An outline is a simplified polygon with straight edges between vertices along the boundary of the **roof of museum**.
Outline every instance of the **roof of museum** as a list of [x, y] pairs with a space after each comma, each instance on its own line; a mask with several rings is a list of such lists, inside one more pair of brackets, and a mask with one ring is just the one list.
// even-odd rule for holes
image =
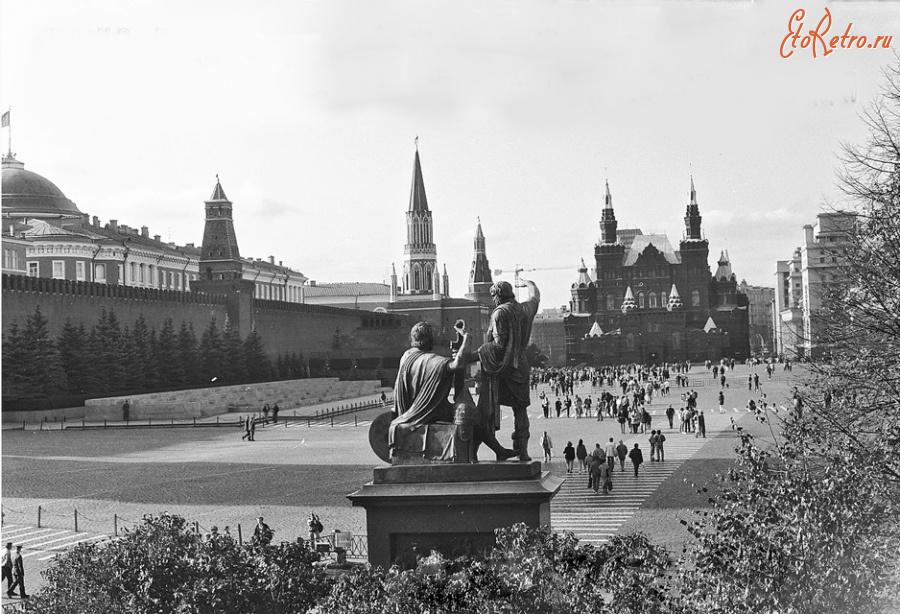
[[658, 234], [640, 234], [635, 236], [625, 255], [623, 265], [626, 266], [631, 266], [635, 264], [639, 256], [646, 250], [648, 246], [653, 245], [656, 249], [662, 253], [667, 262], [671, 264], [681, 264], [680, 254], [673, 248], [666, 235]]

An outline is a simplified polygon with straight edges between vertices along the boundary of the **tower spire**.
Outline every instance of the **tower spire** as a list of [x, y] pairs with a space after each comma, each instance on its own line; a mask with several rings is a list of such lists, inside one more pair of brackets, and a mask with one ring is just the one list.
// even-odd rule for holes
[[479, 216], [474, 243], [474, 254], [469, 277], [468, 290], [464, 298], [486, 305], [491, 305], [490, 288], [493, 283], [491, 271], [486, 254], [486, 242]]
[[428, 206], [418, 149], [416, 149], [414, 157], [414, 167], [409, 206], [406, 214], [407, 232], [407, 240], [404, 250], [403, 287], [404, 293], [415, 294], [433, 293], [439, 287], [440, 279], [436, 254], [436, 247], [433, 240], [432, 214]]
[[601, 228], [601, 243], [607, 245], [612, 245], [616, 243], [617, 239], [617, 221], [614, 213], [611, 194], [607, 179], [606, 184], [605, 205], [603, 210], [600, 224]]
[[691, 175], [690, 203], [687, 205], [685, 219], [685, 240], [702, 240], [701, 227], [702, 218], [700, 215], [692, 176]]

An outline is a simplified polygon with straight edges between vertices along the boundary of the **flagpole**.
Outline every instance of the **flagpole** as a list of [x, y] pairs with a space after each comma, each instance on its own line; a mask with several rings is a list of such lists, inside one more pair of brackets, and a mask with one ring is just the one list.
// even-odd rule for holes
[[8, 108], [7, 115], [8, 141], [9, 153], [10, 157], [12, 156], [11, 143], [11, 106]]

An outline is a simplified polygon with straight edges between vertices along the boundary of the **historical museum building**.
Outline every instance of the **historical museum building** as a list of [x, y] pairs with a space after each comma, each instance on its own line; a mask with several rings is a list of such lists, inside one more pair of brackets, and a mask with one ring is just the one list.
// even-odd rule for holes
[[600, 225], [601, 238], [594, 251], [596, 276], [592, 279], [584, 262], [572, 287], [570, 313], [565, 319], [567, 362], [571, 364], [658, 363], [682, 360], [703, 360], [724, 357], [744, 359], [750, 354], [747, 296], [740, 291], [727, 254], [722, 251], [714, 275], [708, 266], [709, 244], [701, 229], [702, 220], [693, 183], [691, 178], [690, 200], [686, 210], [684, 235], [676, 251], [665, 234], [644, 235], [638, 228], [619, 231], [608, 183]]

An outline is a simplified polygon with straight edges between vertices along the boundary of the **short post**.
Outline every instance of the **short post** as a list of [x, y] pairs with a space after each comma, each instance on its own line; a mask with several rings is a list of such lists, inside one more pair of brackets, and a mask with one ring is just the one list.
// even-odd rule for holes
[[308, 418], [308, 428], [312, 427], [311, 426], [311, 419]]
[[26, 422], [27, 421], [23, 420], [23, 431], [26, 430]]
[[117, 514], [114, 513], [114, 536], [117, 537], [118, 535], [118, 531], [117, 527], [118, 525], [117, 518]]
[[331, 420], [331, 427], [335, 426], [334, 425], [334, 417], [332, 413]]
[[219, 422], [219, 417], [217, 414], [216, 419], [216, 423], [218, 426]]
[[242, 531], [240, 523], [239, 525], [238, 523], [237, 528], [237, 529], [239, 545], [242, 545], [243, 541], [242, 540]]
[[104, 418], [104, 428], [108, 427], [107, 426], [107, 420], [108, 419]]
[[40, 505], [39, 504], [37, 511], [37, 528], [41, 528], [41, 513], [42, 509]]
[[196, 417], [194, 417], [193, 420], [193, 426], [196, 427]]
[[77, 534], [78, 531], [78, 514], [77, 509], [74, 509], [74, 529]]
[[358, 424], [357, 415], [354, 415], [354, 425], [355, 427], [359, 425]]
[[84, 430], [85, 426], [85, 421], [83, 417], [82, 424], [82, 430]]

